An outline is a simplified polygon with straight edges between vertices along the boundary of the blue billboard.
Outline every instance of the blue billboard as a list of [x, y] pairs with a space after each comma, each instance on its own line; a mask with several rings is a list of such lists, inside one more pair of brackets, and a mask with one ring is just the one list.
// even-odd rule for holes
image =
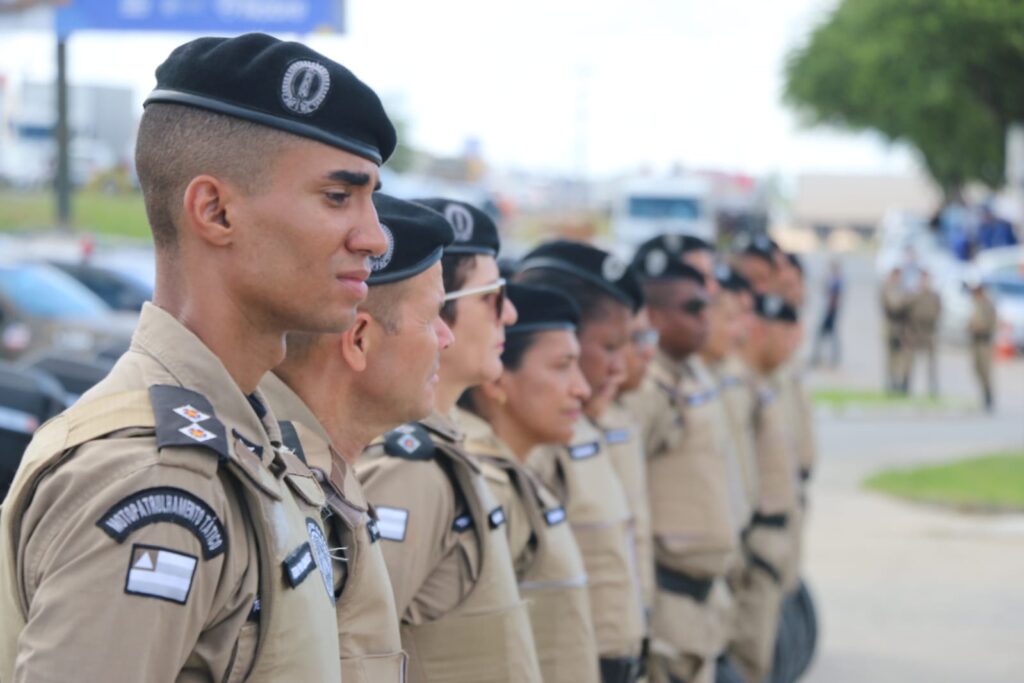
[[344, 31], [344, 0], [72, 0], [56, 11], [57, 34], [63, 37], [74, 31], [85, 30], [154, 31], [198, 32], [208, 34], [234, 34], [256, 31], [272, 33], [309, 33], [326, 31], [339, 33]]

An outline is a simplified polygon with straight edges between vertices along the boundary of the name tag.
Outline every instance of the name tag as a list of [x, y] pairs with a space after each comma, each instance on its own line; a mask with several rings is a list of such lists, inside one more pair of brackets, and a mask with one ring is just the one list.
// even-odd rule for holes
[[708, 390], [708, 391], [687, 395], [685, 398], [687, 406], [692, 407], [697, 407], [707, 403], [713, 399], [716, 395], [715, 390]]
[[554, 526], [563, 522], [566, 520], [566, 513], [563, 507], [558, 507], [545, 511], [544, 516], [548, 526]]
[[600, 452], [599, 444], [596, 441], [591, 443], [582, 444], [570, 447], [569, 450], [570, 457], [575, 460], [587, 459], [596, 455]]
[[630, 431], [627, 429], [613, 429], [605, 431], [604, 435], [607, 443], [611, 445], [619, 444], [627, 442], [630, 437]]
[[473, 521], [470, 514], [466, 513], [455, 518], [455, 519], [452, 525], [452, 530], [461, 533], [473, 528]]
[[503, 508], [500, 506], [490, 512], [488, 516], [491, 529], [495, 529], [498, 528], [505, 523], [506, 519]]

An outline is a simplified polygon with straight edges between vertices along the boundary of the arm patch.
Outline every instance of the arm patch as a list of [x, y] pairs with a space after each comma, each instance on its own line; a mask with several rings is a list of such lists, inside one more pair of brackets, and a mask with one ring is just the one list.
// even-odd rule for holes
[[387, 455], [410, 460], [432, 460], [435, 453], [435, 445], [429, 433], [419, 423], [407, 423], [385, 434], [384, 439], [384, 450]]
[[170, 522], [189, 530], [199, 541], [202, 547], [204, 559], [209, 560], [223, 553], [227, 546], [226, 532], [222, 523], [209, 505], [187, 491], [172, 487], [156, 487], [143, 490], [126, 497], [111, 507], [97, 522], [97, 526], [118, 543], [122, 543], [137, 529], [160, 522]]

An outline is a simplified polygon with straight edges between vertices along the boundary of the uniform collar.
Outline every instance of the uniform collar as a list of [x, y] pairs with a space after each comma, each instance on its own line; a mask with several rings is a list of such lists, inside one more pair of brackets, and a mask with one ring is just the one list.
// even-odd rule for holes
[[[131, 350], [145, 354], [160, 364], [179, 385], [203, 395], [214, 407], [218, 420], [239, 430], [244, 437], [256, 442], [280, 443], [281, 437], [279, 427], [266, 399], [258, 388], [252, 397], [268, 409], [261, 419], [250, 401], [227, 371], [220, 359], [191, 331], [169, 313], [148, 302], [142, 308], [138, 325], [132, 338]], [[270, 458], [270, 449], [264, 449], [264, 459]]]
[[[316, 437], [322, 448], [312, 447], [308, 448], [304, 439], [303, 448], [308, 466], [320, 468], [323, 472], [330, 472], [332, 464], [330, 460], [325, 460], [324, 455], [330, 457], [331, 439], [314, 414], [298, 394], [273, 372], [268, 372], [260, 382], [259, 389], [269, 401], [274, 413], [279, 420], [285, 420], [304, 425], [306, 433]], [[310, 451], [316, 451], [316, 458]]]
[[475, 456], [485, 456], [494, 457], [516, 461], [515, 455], [511, 451], [495, 432], [490, 424], [483, 419], [472, 413], [457, 409], [456, 417], [465, 434], [465, 442], [466, 450]]
[[591, 421], [591, 420], [583, 414], [576, 422], [574, 426], [574, 432], [571, 444], [573, 446], [596, 442], [600, 442], [602, 438], [602, 433]]
[[275, 413], [280, 420], [286, 420], [292, 423], [300, 442], [307, 466], [324, 473], [338, 493], [354, 506], [363, 496], [351, 488], [359, 485], [354, 477], [349, 476], [349, 466], [342, 456], [333, 446], [329, 436], [314, 414], [298, 394], [274, 373], [269, 371], [260, 384], [260, 388], [268, 399]]
[[456, 421], [455, 412], [454, 408], [451, 413], [445, 415], [435, 410], [426, 418], [419, 422], [430, 431], [453, 443], [461, 443], [464, 439], [464, 435]]

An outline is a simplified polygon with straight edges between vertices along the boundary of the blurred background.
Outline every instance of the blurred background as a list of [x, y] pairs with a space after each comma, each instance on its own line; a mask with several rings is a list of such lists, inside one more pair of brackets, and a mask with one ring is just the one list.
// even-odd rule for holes
[[[509, 257], [555, 235], [592, 240], [625, 255], [646, 238], [665, 231], [698, 234], [728, 249], [740, 236], [767, 233], [801, 258], [805, 269], [805, 362], [817, 409], [821, 462], [812, 496], [806, 574], [821, 607], [821, 641], [808, 681], [1021, 681], [1024, 664], [1024, 250], [1016, 244], [1024, 232], [1024, 4], [1017, 0], [638, 0], [629, 3], [370, 0], [0, 0], [0, 386], [23, 397], [23, 405], [0, 407], [0, 446], [26, 440], [39, 421], [68, 404], [101, 377], [125, 347], [153, 283], [152, 246], [132, 161], [135, 131], [155, 68], [175, 46], [198, 35], [261, 30], [298, 38], [348, 67], [381, 94], [400, 131], [400, 149], [382, 172], [384, 190], [399, 196], [448, 195], [477, 203], [499, 219]], [[993, 386], [989, 402], [976, 375], [971, 286], [979, 286], [995, 307], [998, 321], [990, 340]], [[893, 331], [910, 317], [919, 323], [911, 332]], [[831, 313], [835, 335], [820, 334]]]

